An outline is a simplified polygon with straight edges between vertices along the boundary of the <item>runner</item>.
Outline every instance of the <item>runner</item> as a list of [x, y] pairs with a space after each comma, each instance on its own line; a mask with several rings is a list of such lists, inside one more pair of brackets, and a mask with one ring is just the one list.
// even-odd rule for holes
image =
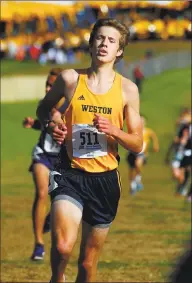
[[[23, 122], [23, 126], [26, 128], [32, 128], [37, 130], [41, 130], [41, 134], [38, 143], [34, 148], [32, 156], [32, 163], [30, 167], [29, 171], [32, 172], [34, 182], [36, 189], [35, 194], [35, 198], [33, 204], [32, 215], [33, 227], [35, 242], [34, 250], [31, 257], [32, 260], [41, 260], [44, 258], [45, 250], [44, 248], [43, 233], [50, 231], [50, 213], [45, 218], [46, 212], [46, 207], [48, 194], [49, 174], [50, 170], [53, 170], [58, 163], [58, 155], [60, 151], [60, 146], [55, 142], [47, 131], [47, 130], [42, 128], [40, 121], [31, 117], [26, 117]], [[50, 90], [54, 82], [59, 74], [62, 70], [61, 68], [55, 68], [50, 70], [46, 83], [46, 93]], [[52, 119], [58, 122], [61, 120], [61, 115], [60, 111], [64, 111], [63, 102], [64, 104], [64, 99], [59, 101], [56, 107], [51, 110]]]
[[[71, 69], [63, 71], [56, 81], [52, 89], [42, 101], [37, 110], [38, 116], [42, 123], [46, 124], [59, 144], [66, 138], [66, 147], [71, 165], [67, 170], [51, 173], [51, 183], [49, 190], [52, 200], [51, 216], [52, 236], [51, 261], [52, 273], [51, 283], [64, 282], [65, 278], [65, 270], [77, 237], [80, 223], [82, 219], [82, 238], [78, 263], [78, 272], [76, 282], [81, 283], [95, 281], [98, 260], [110, 227], [116, 215], [120, 193], [120, 177], [117, 169], [118, 143], [128, 150], [138, 153], [142, 150], [143, 145], [142, 126], [139, 111], [139, 97], [137, 85], [114, 71], [114, 63], [122, 58], [124, 49], [128, 42], [129, 36], [127, 27], [114, 19], [101, 19], [96, 22], [91, 33], [89, 42], [91, 58], [91, 68], [80, 70]], [[49, 112], [52, 108], [63, 96], [68, 103], [63, 124], [56, 125], [49, 120]], [[125, 117], [128, 132], [123, 132], [123, 116]]]
[[142, 115], [141, 117], [143, 125], [143, 138], [144, 144], [142, 153], [136, 154], [130, 151], [127, 157], [127, 161], [129, 166], [129, 170], [130, 190], [130, 194], [134, 196], [136, 192], [141, 190], [143, 189], [142, 178], [142, 170], [147, 161], [149, 145], [151, 140], [152, 140], [154, 153], [159, 151], [159, 144], [157, 136], [155, 132], [151, 129], [145, 126], [146, 122], [146, 120]]

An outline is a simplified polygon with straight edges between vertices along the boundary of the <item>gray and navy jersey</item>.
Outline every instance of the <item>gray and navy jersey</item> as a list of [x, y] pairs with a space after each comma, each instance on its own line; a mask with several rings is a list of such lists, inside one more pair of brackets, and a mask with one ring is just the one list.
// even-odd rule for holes
[[60, 151], [61, 147], [58, 143], [54, 141], [50, 134], [48, 133], [46, 129], [42, 130], [39, 140], [36, 146], [39, 155], [41, 153], [46, 153], [48, 155], [54, 156], [58, 156], [58, 155]]
[[183, 135], [183, 132], [186, 130], [190, 131], [189, 132], [189, 136], [187, 141], [184, 147], [185, 150], [191, 150], [192, 148], [192, 124], [190, 123], [186, 124], [184, 124], [180, 129], [178, 135], [179, 138], [181, 139]]

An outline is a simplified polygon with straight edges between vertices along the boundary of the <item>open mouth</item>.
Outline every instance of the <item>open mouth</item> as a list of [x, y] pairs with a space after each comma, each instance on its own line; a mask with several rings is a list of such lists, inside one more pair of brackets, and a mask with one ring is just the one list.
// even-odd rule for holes
[[107, 55], [109, 53], [107, 51], [103, 49], [99, 49], [98, 54], [101, 55]]

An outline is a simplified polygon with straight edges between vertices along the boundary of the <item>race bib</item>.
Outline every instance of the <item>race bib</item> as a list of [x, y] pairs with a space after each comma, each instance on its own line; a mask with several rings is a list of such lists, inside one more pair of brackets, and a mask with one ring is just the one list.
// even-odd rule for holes
[[59, 153], [61, 148], [60, 145], [55, 142], [51, 136], [52, 135], [50, 135], [47, 133], [46, 132], [44, 143], [44, 149], [46, 152], [53, 153]]
[[72, 127], [72, 137], [73, 155], [74, 157], [83, 158], [93, 158], [101, 156], [106, 156], [107, 154], [107, 138], [105, 134], [98, 131], [93, 125], [85, 124], [74, 124]]

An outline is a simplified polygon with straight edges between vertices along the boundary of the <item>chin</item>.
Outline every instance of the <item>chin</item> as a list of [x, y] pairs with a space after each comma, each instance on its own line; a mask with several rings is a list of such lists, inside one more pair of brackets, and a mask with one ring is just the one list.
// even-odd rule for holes
[[98, 56], [96, 58], [96, 62], [101, 63], [110, 63], [114, 61], [108, 58], [103, 56], [104, 57]]

